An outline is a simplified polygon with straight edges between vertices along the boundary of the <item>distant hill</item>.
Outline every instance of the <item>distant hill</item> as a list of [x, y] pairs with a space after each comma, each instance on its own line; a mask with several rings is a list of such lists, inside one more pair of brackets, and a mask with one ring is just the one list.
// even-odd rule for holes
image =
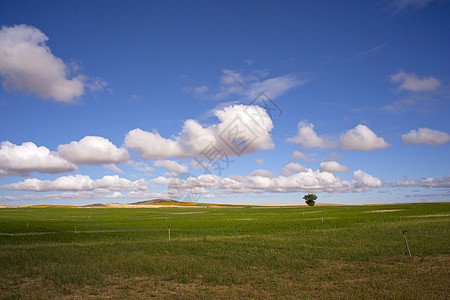
[[171, 204], [175, 205], [182, 204], [182, 202], [176, 200], [160, 198], [161, 199], [158, 199], [142, 201], [131, 203], [129, 204], [138, 205], [150, 205], [167, 204]]
[[163, 198], [159, 199], [149, 200], [130, 203], [132, 205], [165, 205], [172, 206], [170, 205], [177, 206], [226, 206], [228, 205], [221, 204], [201, 203], [194, 202], [180, 201], [170, 199], [166, 199]]

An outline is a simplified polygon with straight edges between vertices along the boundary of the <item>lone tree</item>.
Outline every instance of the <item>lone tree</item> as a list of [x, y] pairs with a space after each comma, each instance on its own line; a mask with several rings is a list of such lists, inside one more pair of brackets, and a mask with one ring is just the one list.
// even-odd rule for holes
[[313, 194], [308, 194], [303, 197], [303, 200], [304, 198], [306, 204], [309, 206], [313, 206], [315, 205], [315, 201], [317, 198], [317, 196]]

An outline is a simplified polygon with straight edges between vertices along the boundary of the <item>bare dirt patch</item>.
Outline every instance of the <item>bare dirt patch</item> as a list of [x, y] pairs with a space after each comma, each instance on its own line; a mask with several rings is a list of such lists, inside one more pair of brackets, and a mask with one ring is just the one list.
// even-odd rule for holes
[[0, 236], [30, 236], [41, 235], [52, 234], [56, 234], [56, 232], [29, 232], [25, 233], [0, 233]]
[[184, 212], [170, 213], [168, 214], [179, 215], [194, 214], [206, 213], [206, 211], [200, 211], [196, 212]]
[[19, 206], [13, 205], [0, 204], [0, 208], [19, 208]]
[[367, 211], [364, 213], [379, 213], [390, 212], [403, 211], [406, 209], [384, 209], [386, 210], [381, 210]]
[[440, 217], [449, 217], [450, 215], [450, 214], [436, 214], [432, 215], [424, 215], [408, 216], [403, 216], [406, 218], [423, 218]]

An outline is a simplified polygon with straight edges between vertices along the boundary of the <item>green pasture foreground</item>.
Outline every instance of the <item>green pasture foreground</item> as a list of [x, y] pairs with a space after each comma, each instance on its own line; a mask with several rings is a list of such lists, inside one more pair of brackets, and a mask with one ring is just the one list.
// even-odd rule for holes
[[[152, 298], [187, 299], [330, 299], [450, 299], [450, 203], [367, 206], [309, 207], [288, 207], [280, 208], [258, 207], [113, 209], [109, 208], [36, 208], [0, 209], [0, 297], [4, 299], [77, 298], [143, 299]], [[402, 233], [404, 229], [413, 259], [409, 258]], [[171, 238], [169, 242], [169, 225]]]

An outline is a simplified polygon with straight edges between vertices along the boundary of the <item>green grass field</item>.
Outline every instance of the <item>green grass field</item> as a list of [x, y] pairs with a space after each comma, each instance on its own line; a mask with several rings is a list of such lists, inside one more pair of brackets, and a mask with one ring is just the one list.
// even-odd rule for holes
[[[94, 208], [36, 208], [0, 209], [0, 297], [4, 299], [75, 298], [159, 298], [182, 299], [196, 298], [209, 299], [264, 299], [269, 298], [300, 299], [323, 298], [359, 299], [363, 298], [450, 299], [450, 203], [367, 206], [295, 207], [149, 208], [132, 209]], [[402, 231], [407, 230], [406, 236], [414, 259], [409, 259]], [[169, 224], [171, 229], [171, 241], [168, 234]]]

